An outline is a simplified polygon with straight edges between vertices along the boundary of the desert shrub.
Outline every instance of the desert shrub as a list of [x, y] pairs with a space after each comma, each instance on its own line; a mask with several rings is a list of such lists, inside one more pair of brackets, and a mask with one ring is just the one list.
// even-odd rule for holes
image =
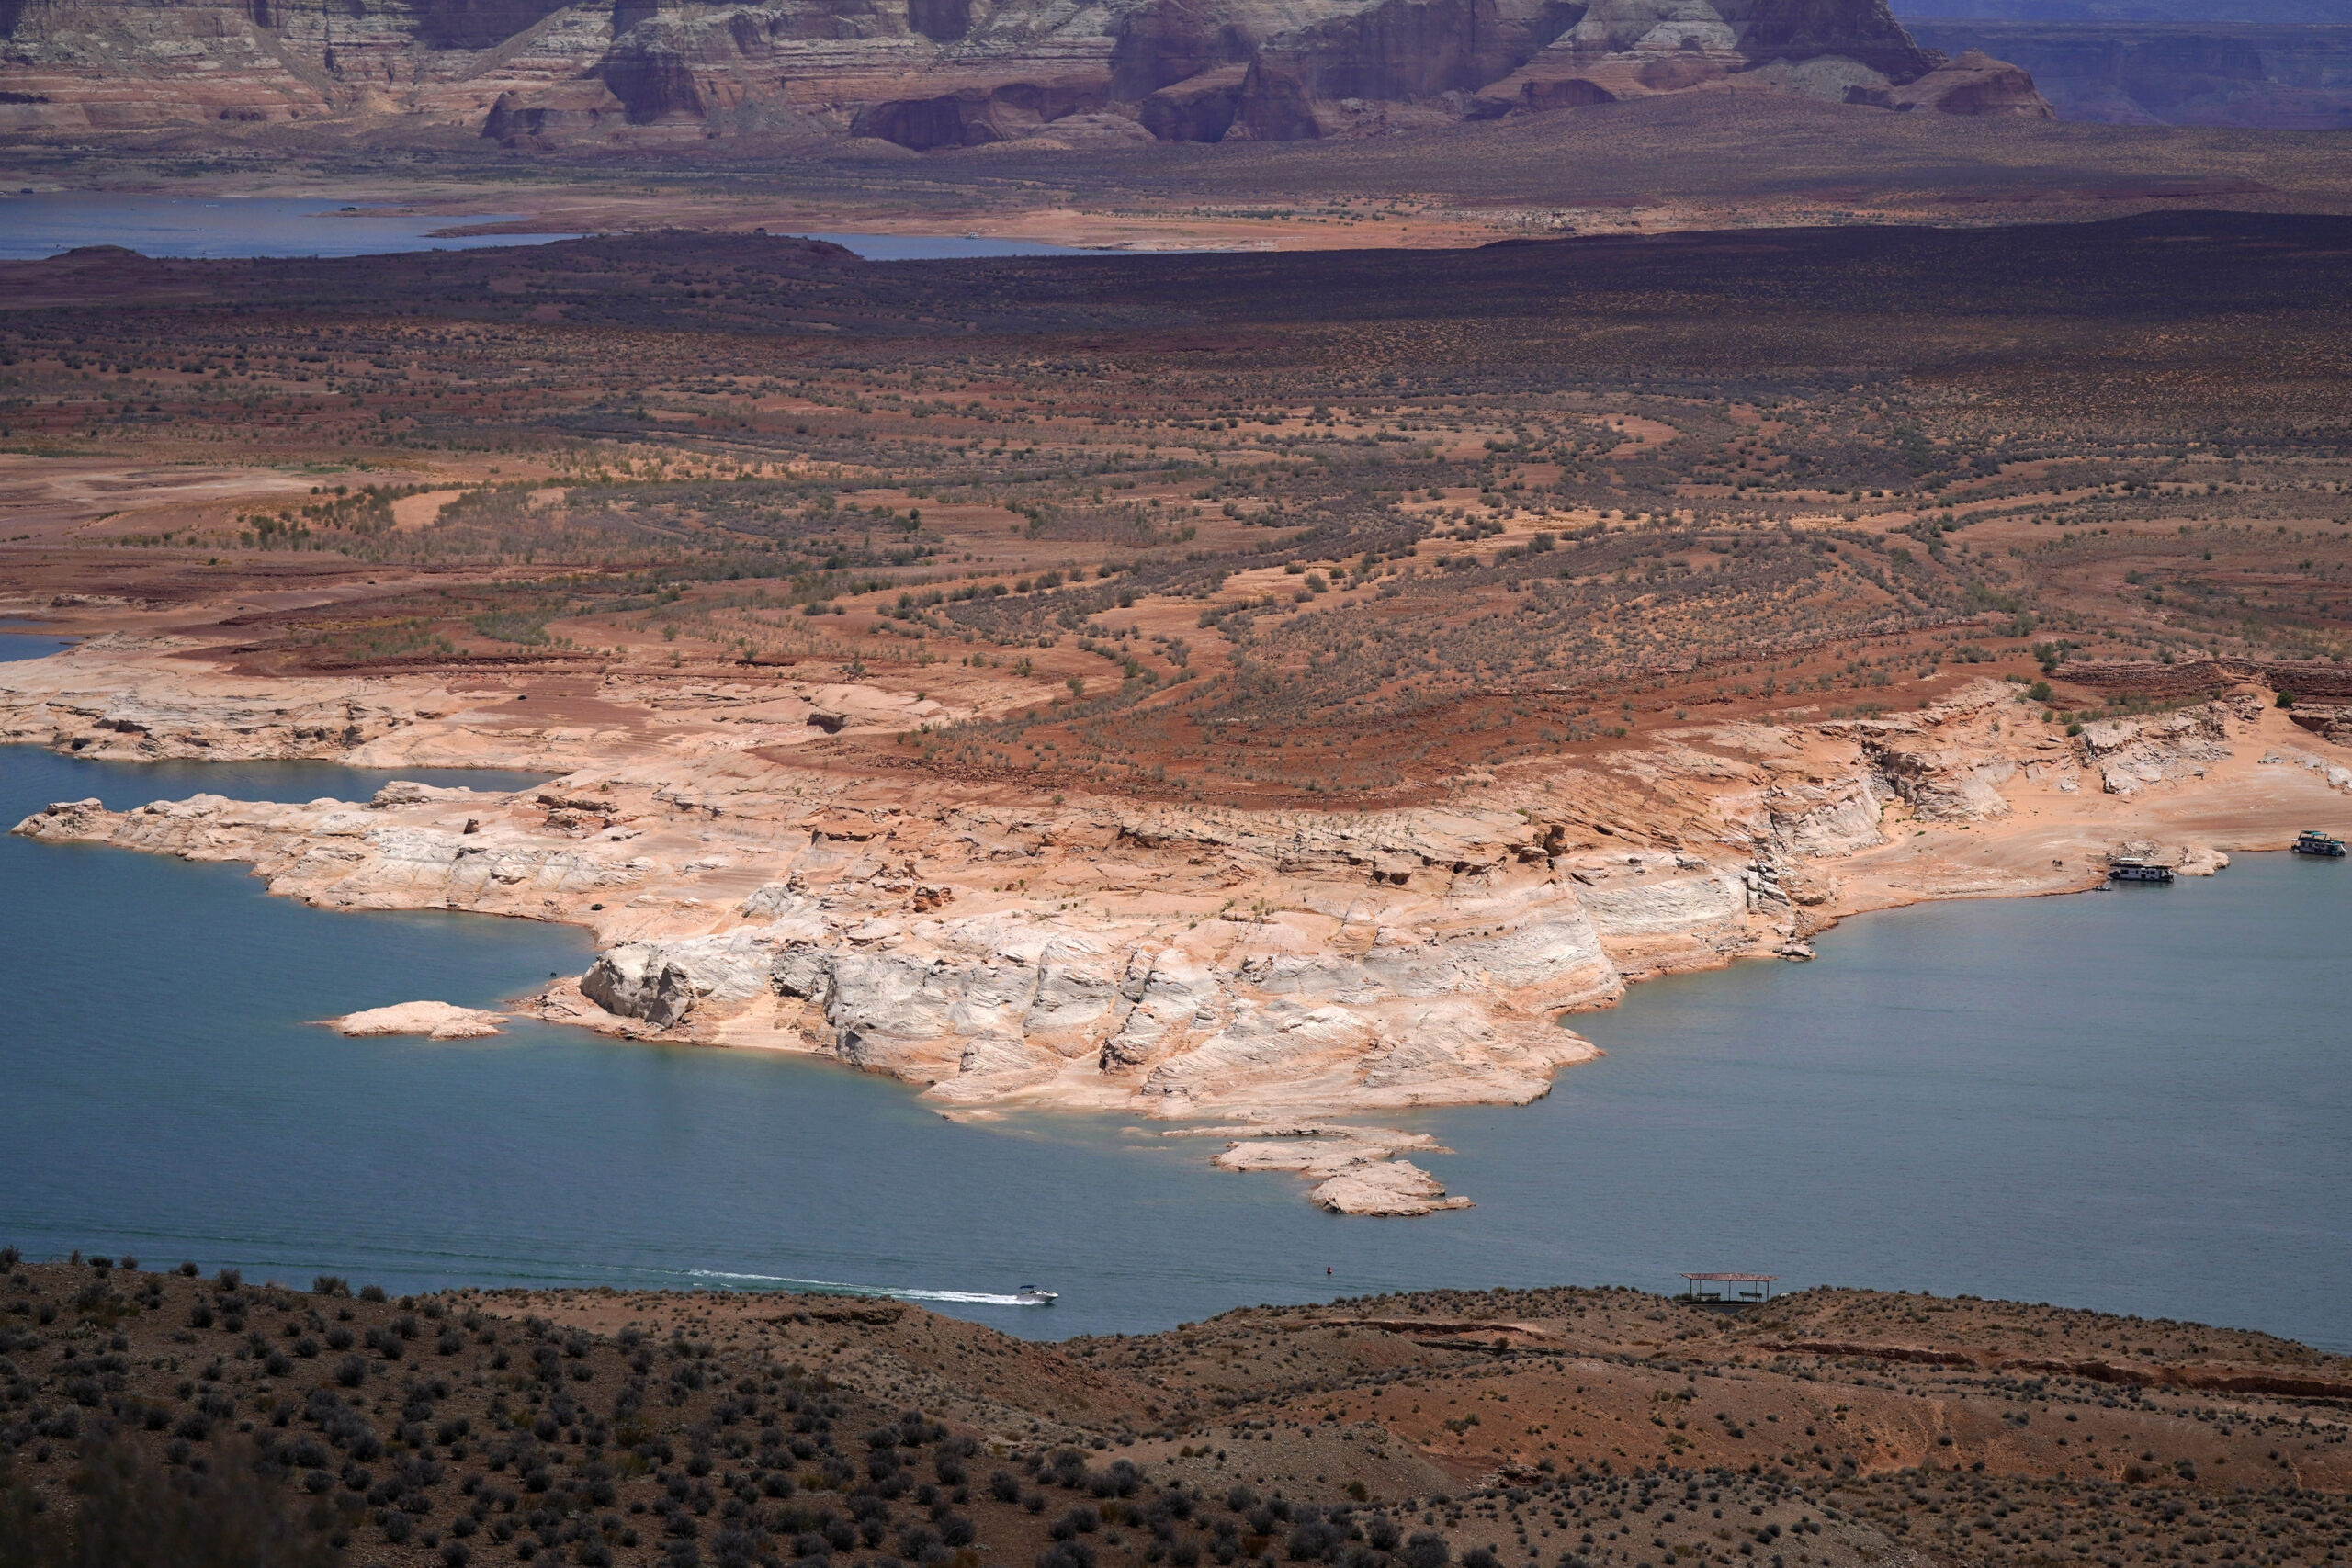
[[171, 1475], [126, 1439], [102, 1438], [85, 1448], [83, 1467], [73, 1483], [82, 1497], [75, 1510], [43, 1510], [29, 1487], [0, 1471], [0, 1564], [7, 1568], [92, 1568], [100, 1564], [153, 1564], [181, 1568], [323, 1568], [340, 1559], [321, 1526], [286, 1512], [287, 1493], [259, 1472], [249, 1450], [222, 1453], [203, 1472]]
[[1451, 1551], [1444, 1537], [1432, 1533], [1417, 1533], [1408, 1540], [1398, 1559], [1405, 1568], [1446, 1568], [1451, 1559]]

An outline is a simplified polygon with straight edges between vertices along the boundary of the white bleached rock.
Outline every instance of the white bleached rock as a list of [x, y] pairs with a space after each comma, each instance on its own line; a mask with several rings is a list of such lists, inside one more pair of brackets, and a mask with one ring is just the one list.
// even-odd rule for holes
[[436, 1001], [422, 1000], [357, 1011], [330, 1021], [336, 1032], [350, 1037], [423, 1035], [438, 1041], [483, 1037], [501, 1033], [502, 1014]]
[[696, 1007], [707, 1002], [739, 1003], [766, 991], [773, 960], [770, 945], [756, 933], [738, 931], [722, 936], [623, 943], [600, 955], [580, 985], [582, 992], [610, 1013], [644, 1021], [659, 1030], [679, 1023]]
[[2096, 720], [2084, 725], [2082, 742], [2098, 770], [2105, 793], [2127, 796], [2158, 784], [2191, 777], [2230, 755], [2225, 710], [2220, 704], [2159, 716]]
[[1390, 1160], [1354, 1167], [1317, 1185], [1308, 1197], [1318, 1207], [1340, 1213], [1374, 1216], [1411, 1217], [1472, 1206], [1469, 1199], [1446, 1195], [1445, 1188], [1425, 1170], [1405, 1160]]

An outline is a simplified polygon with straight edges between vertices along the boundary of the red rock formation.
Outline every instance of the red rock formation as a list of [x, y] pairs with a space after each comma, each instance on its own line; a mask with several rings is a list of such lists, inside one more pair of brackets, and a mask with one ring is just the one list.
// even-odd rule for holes
[[557, 84], [536, 91], [511, 91], [500, 94], [484, 123], [483, 135], [511, 145], [542, 146], [591, 135], [625, 118], [626, 107], [600, 79]]
[[1141, 102], [1139, 122], [1159, 140], [1215, 142], [1223, 139], [1234, 121], [1245, 80], [1252, 68], [1246, 64], [1220, 65], [1154, 91]]
[[1082, 72], [1056, 79], [966, 83], [946, 91], [876, 102], [859, 109], [853, 123], [853, 134], [888, 141], [919, 151], [941, 147], [973, 146], [1015, 139], [1064, 118], [1100, 111], [1106, 102], [1107, 84], [1100, 74]]
[[2021, 68], [1973, 51], [1907, 85], [1886, 89], [1858, 87], [1849, 89], [1846, 101], [1902, 111], [1926, 108], [1941, 113], [1973, 116], [2000, 115], [2054, 120], [2055, 111], [2036, 89], [2031, 76]]
[[1724, 0], [1718, 6], [1669, 4], [1668, 0], [1596, 0], [1577, 25], [1527, 62], [1478, 92], [1469, 112], [1476, 118], [1612, 102], [1730, 84], [1744, 89], [1785, 91], [1828, 101], [1897, 108], [1929, 107], [1950, 113], [2007, 113], [2052, 118], [2025, 72], [1979, 56], [1955, 65], [1917, 47], [1880, 0]]

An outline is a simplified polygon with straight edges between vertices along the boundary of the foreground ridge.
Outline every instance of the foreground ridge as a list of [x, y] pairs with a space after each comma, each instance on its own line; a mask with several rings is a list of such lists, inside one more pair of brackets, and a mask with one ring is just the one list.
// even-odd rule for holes
[[2191, 1554], [2309, 1565], [2342, 1561], [2352, 1461], [2346, 1445], [2352, 1360], [2256, 1333], [2012, 1303], [1815, 1288], [1735, 1314], [1621, 1288], [1439, 1292], [1235, 1312], [1165, 1332], [1035, 1345], [899, 1302], [821, 1296], [469, 1290], [395, 1299], [324, 1277], [310, 1292], [77, 1258], [14, 1269], [6, 1284], [0, 1512], [28, 1532], [70, 1532], [80, 1499], [175, 1485], [208, 1508], [276, 1511], [296, 1540], [367, 1562], [958, 1563], [1037, 1562], [1039, 1568], [1326, 1561], [1357, 1568], [1700, 1562], [1801, 1564], [2194, 1562]]

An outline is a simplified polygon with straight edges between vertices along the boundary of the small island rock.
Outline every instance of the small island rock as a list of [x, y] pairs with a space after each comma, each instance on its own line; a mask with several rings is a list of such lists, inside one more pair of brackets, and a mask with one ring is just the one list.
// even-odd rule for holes
[[1309, 1194], [1311, 1202], [1336, 1213], [1363, 1215], [1409, 1217], [1473, 1206], [1467, 1198], [1447, 1196], [1443, 1186], [1428, 1172], [1402, 1159], [1358, 1165], [1319, 1184]]
[[502, 1015], [490, 1011], [463, 1008], [443, 1002], [426, 1000], [361, 1010], [330, 1021], [338, 1033], [351, 1037], [420, 1034], [437, 1040], [475, 1038], [501, 1033]]

